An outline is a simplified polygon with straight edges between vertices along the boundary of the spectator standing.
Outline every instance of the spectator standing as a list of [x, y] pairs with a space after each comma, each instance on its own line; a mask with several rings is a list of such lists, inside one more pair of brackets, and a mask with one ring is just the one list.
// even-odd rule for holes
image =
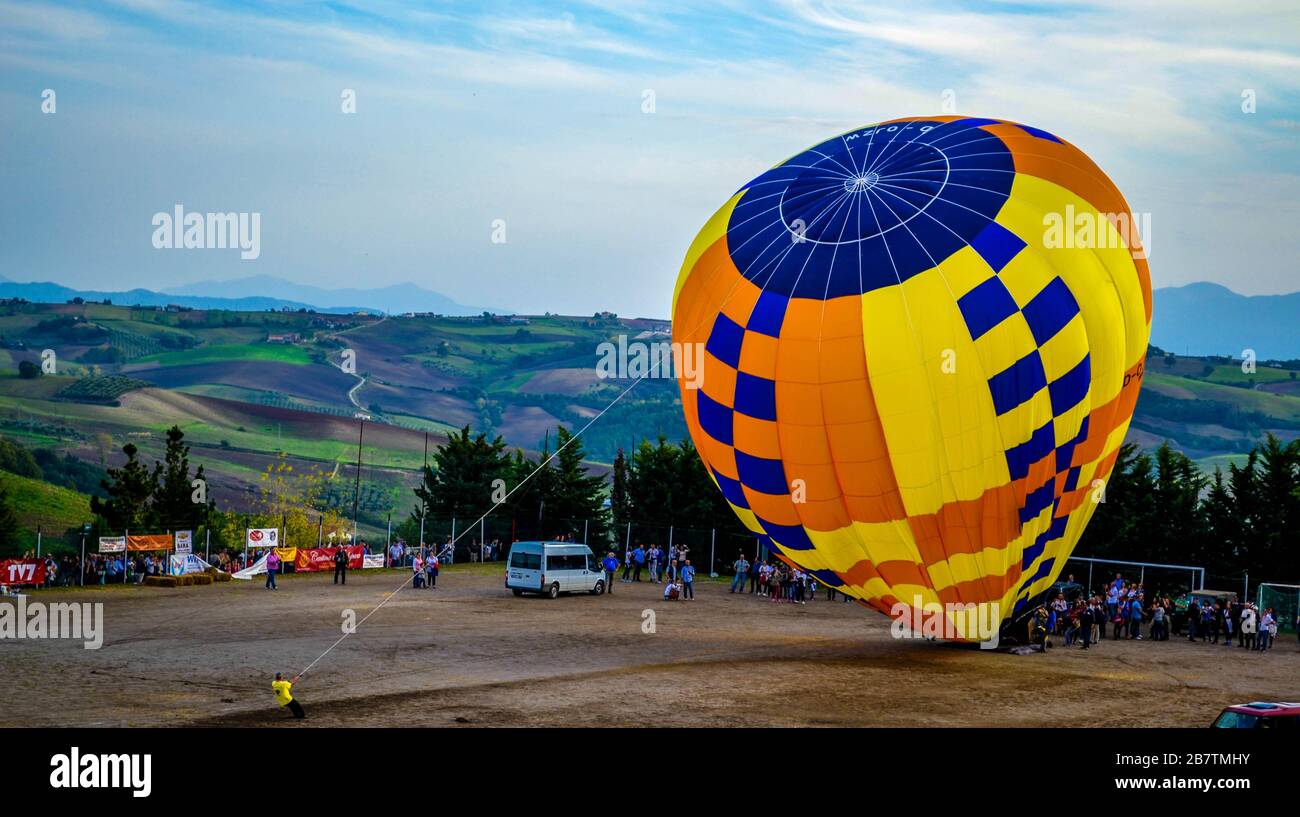
[[265, 587], [268, 589], [277, 590], [276, 574], [278, 573], [281, 563], [281, 559], [275, 548], [271, 548], [268, 553], [265, 565], [267, 574]]
[[641, 572], [645, 565], [647, 559], [646, 552], [642, 545], [638, 544], [632, 555], [633, 561], [633, 582], [641, 582]]
[[732, 594], [736, 593], [738, 585], [743, 594], [745, 582], [749, 572], [749, 565], [742, 551], [733, 565], [735, 573], [730, 591]]
[[602, 566], [604, 570], [606, 578], [606, 592], [612, 594], [613, 577], [618, 568], [619, 564], [618, 560], [613, 551], [608, 551], [607, 555], [602, 562]]
[[683, 566], [681, 570], [682, 592], [683, 599], [694, 600], [693, 583], [696, 571], [695, 568], [688, 559]]
[[333, 578], [336, 585], [340, 584], [340, 576], [342, 579], [342, 584], [346, 586], [347, 571], [348, 567], [349, 557], [347, 550], [343, 547], [339, 547], [335, 552], [333, 559], [335, 569]]

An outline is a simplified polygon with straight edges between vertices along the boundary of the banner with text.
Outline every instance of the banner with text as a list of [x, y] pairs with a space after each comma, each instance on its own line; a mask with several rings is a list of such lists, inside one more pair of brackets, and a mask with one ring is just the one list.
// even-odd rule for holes
[[40, 585], [45, 583], [45, 564], [43, 559], [11, 559], [0, 561], [0, 584], [9, 585]]
[[99, 537], [99, 553], [121, 553], [126, 551], [126, 539], [123, 535], [116, 537]]
[[359, 569], [363, 567], [365, 552], [364, 546], [348, 546], [341, 548], [298, 548], [295, 564], [295, 572], [333, 571], [334, 567], [334, 555], [340, 549], [345, 551], [348, 556], [348, 567], [352, 569]]

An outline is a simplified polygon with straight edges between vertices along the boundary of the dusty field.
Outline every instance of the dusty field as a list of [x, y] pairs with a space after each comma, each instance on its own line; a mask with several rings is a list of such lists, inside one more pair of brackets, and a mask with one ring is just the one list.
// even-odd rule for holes
[[[890, 639], [887, 618], [854, 605], [818, 600], [799, 607], [729, 595], [726, 584], [698, 583], [697, 602], [661, 602], [656, 586], [616, 584], [612, 597], [515, 598], [503, 589], [500, 568], [472, 566], [445, 571], [435, 592], [405, 588], [320, 661], [296, 691], [310, 714], [306, 725], [656, 725], [1041, 726], [1204, 726], [1224, 704], [1256, 699], [1300, 699], [1300, 651], [1290, 635], [1269, 655], [1178, 641], [1107, 642], [1087, 653], [1074, 649], [1021, 657], [941, 644]], [[36, 593], [28, 600], [103, 601], [106, 636], [102, 650], [89, 651], [72, 641], [0, 641], [0, 689], [23, 708], [0, 707], [0, 726], [89, 725], [291, 725], [269, 691], [274, 671], [298, 672], [337, 641], [345, 607], [364, 617], [406, 578], [404, 572], [354, 572], [344, 589], [323, 574], [286, 577], [274, 594], [259, 581], [180, 589], [122, 588]], [[655, 610], [656, 633], [642, 633], [644, 610]]]

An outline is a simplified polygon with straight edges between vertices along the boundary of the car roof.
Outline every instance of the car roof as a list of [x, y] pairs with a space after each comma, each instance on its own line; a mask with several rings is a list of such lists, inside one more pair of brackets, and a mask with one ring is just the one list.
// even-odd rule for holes
[[1277, 717], [1300, 716], [1300, 702], [1253, 702], [1249, 703], [1229, 706], [1227, 710], [1240, 713], [1266, 717]]

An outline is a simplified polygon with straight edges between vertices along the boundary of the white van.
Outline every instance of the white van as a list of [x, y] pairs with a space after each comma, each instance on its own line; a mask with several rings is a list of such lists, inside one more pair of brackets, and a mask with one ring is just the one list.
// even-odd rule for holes
[[543, 593], [554, 599], [564, 592], [586, 592], [593, 595], [602, 595], [606, 589], [604, 572], [597, 558], [587, 545], [573, 543], [528, 541], [515, 543], [511, 546], [505, 586], [512, 590], [516, 597], [526, 592]]

